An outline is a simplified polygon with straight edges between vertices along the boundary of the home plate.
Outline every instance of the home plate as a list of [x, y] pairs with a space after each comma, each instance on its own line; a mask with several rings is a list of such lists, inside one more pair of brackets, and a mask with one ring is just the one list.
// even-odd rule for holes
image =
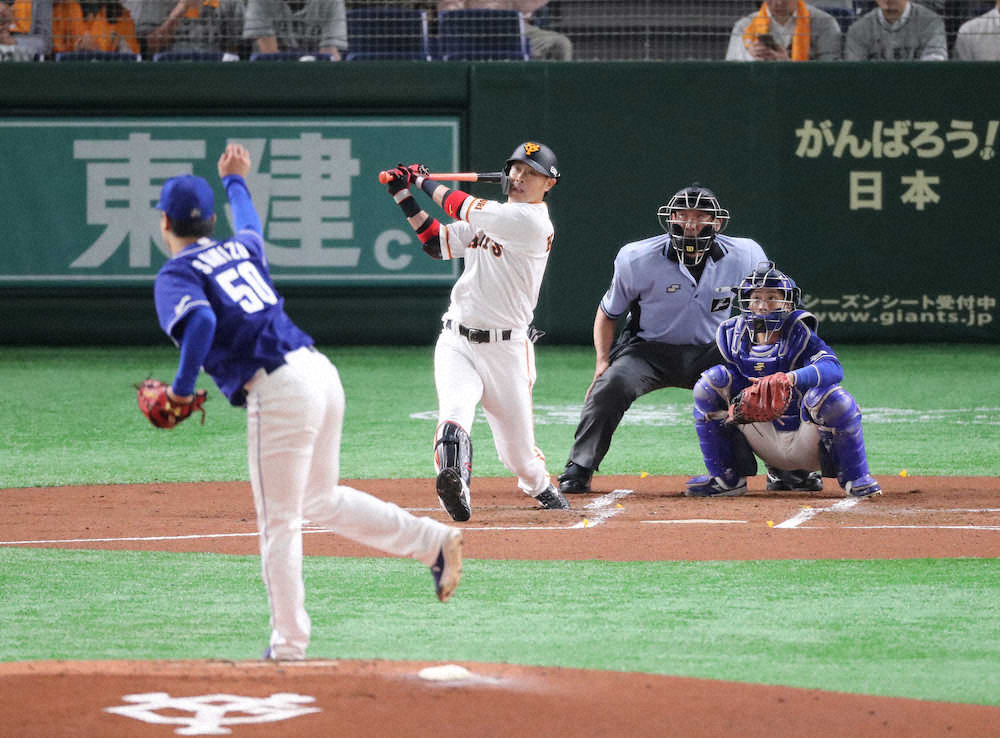
[[431, 681], [456, 681], [472, 679], [474, 675], [469, 670], [462, 666], [454, 664], [443, 665], [423, 668], [418, 672], [418, 676], [423, 679]]

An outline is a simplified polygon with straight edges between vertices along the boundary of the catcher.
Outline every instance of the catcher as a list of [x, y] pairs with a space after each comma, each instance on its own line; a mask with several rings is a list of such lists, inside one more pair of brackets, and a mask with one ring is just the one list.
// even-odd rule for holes
[[844, 371], [833, 350], [816, 334], [817, 318], [800, 308], [801, 292], [792, 279], [775, 268], [773, 262], [762, 262], [734, 288], [740, 313], [721, 324], [715, 338], [725, 361], [704, 372], [694, 388], [694, 420], [708, 474], [689, 479], [684, 495], [695, 497], [740, 496], [747, 491], [746, 477], [757, 474], [757, 456], [769, 466], [784, 470], [819, 470], [825, 477], [835, 477], [849, 496], [865, 497], [880, 493], [882, 489], [869, 472], [861, 424], [861, 412], [853, 397], [839, 385]]

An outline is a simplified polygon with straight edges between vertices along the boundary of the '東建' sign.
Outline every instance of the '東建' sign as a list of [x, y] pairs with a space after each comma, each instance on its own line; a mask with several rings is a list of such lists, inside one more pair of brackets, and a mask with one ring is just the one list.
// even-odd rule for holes
[[6, 155], [0, 178], [4, 194], [0, 207], [7, 245], [0, 253], [0, 281], [8, 283], [150, 283], [167, 256], [159, 234], [159, 214], [155, 207], [163, 180], [182, 173], [204, 176], [216, 190], [217, 237], [231, 234], [230, 215], [216, 169], [217, 159], [229, 141], [245, 145], [252, 154], [252, 169], [247, 180], [261, 220], [274, 279], [285, 282], [373, 284], [453, 281], [455, 264], [428, 259], [397, 207], [377, 180], [378, 171], [402, 161], [424, 163], [434, 172], [458, 169], [458, 120], [452, 117], [269, 120], [235, 119], [162, 120], [108, 119], [0, 121], [0, 144]]

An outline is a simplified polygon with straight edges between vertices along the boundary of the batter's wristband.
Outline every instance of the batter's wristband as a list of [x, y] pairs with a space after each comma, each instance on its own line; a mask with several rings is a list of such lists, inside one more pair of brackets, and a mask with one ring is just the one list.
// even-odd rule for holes
[[412, 217], [420, 213], [422, 209], [412, 195], [408, 195], [408, 196], [399, 201], [398, 204], [407, 218]]
[[430, 196], [432, 196], [437, 187], [441, 186], [439, 182], [425, 178], [420, 182], [420, 186], [423, 191]]

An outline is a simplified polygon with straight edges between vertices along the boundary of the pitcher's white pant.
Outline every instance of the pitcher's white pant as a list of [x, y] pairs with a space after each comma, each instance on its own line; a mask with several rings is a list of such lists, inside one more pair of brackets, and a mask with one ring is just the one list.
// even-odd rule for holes
[[434, 362], [436, 387], [439, 405], [438, 428], [446, 421], [458, 423], [470, 436], [477, 404], [481, 403], [493, 435], [499, 458], [506, 468], [518, 477], [518, 486], [526, 494], [533, 497], [546, 490], [550, 483], [544, 457], [534, 442], [532, 389], [536, 376], [533, 343], [523, 336], [504, 341], [475, 344], [447, 329], [441, 333], [436, 345]]
[[345, 398], [337, 370], [324, 354], [303, 347], [286, 355], [287, 364], [268, 374], [262, 368], [247, 385], [249, 471], [257, 515], [263, 579], [269, 599], [272, 632], [270, 643], [275, 659], [303, 659], [310, 639], [310, 620], [305, 610], [302, 571], [302, 527], [304, 518], [350, 539], [393, 554], [415, 558], [431, 567], [450, 528], [429, 518], [414, 516], [395, 505], [339, 483], [339, 457]]

